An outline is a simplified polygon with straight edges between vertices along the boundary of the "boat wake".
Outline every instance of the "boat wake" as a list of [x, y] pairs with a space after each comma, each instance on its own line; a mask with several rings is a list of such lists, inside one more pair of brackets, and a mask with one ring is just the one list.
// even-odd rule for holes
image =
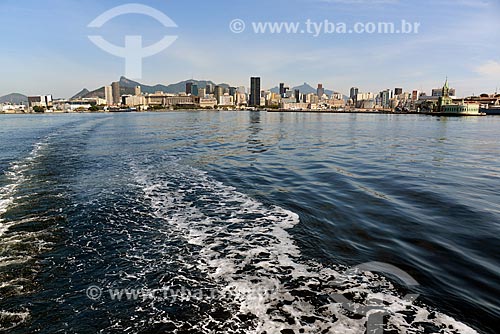
[[[195, 269], [200, 272], [206, 284], [217, 290], [217, 296], [207, 308], [199, 307], [197, 316], [190, 319], [178, 319], [170, 314], [156, 320], [172, 333], [179, 333], [189, 327], [193, 332], [211, 333], [366, 333], [366, 317], [354, 313], [336, 300], [334, 296], [342, 296], [358, 304], [365, 305], [375, 299], [384, 301], [385, 311], [384, 331], [388, 333], [477, 333], [466, 325], [432, 309], [402, 297], [392, 282], [383, 276], [368, 272], [351, 273], [344, 267], [324, 264], [305, 259], [288, 231], [299, 223], [299, 215], [280, 207], [265, 205], [236, 190], [213, 179], [206, 173], [186, 166], [173, 159], [153, 168], [152, 164], [136, 165], [131, 168], [142, 191], [145, 203], [150, 206], [152, 214], [163, 222], [168, 229], [168, 235], [182, 237], [193, 249], [184, 266], [193, 266], [187, 261], [195, 261]], [[164, 257], [174, 257], [179, 260], [179, 254], [163, 254]]]
[[[1, 176], [4, 186], [0, 188], [0, 295], [4, 298], [24, 295], [30, 293], [33, 287], [33, 278], [35, 274], [35, 257], [52, 247], [50, 228], [53, 218], [28, 212], [27, 207], [31, 209], [35, 206], [33, 201], [40, 189], [39, 181], [37, 174], [42, 164], [41, 160], [49, 149], [50, 136], [41, 140], [33, 146], [32, 151], [23, 159], [12, 163], [7, 171]], [[0, 309], [0, 330], [7, 330], [27, 321], [30, 317], [29, 311], [21, 307], [12, 307], [7, 310]]]

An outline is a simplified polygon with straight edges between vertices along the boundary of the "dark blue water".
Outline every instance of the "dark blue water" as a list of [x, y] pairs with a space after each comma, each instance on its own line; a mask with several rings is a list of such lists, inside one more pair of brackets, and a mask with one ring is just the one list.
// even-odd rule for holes
[[[500, 145], [500, 118], [436, 118], [424, 116], [293, 114], [246, 112], [185, 112], [152, 114], [40, 115], [1, 116], [0, 126], [0, 332], [21, 333], [366, 333], [366, 318], [338, 301], [338, 295], [360, 305], [371, 305], [373, 298], [384, 300], [384, 333], [495, 333], [500, 315]], [[349, 269], [373, 260], [382, 263], [388, 274]], [[115, 295], [124, 289], [141, 292], [140, 296]], [[403, 271], [413, 278], [411, 286], [398, 278]], [[404, 299], [407, 293], [419, 295], [415, 302]]]

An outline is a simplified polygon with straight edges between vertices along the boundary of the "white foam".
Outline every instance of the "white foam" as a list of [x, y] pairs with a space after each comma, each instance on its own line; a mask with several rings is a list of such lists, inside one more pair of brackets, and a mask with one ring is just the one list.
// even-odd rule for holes
[[[318, 263], [302, 261], [300, 251], [288, 231], [299, 223], [299, 215], [277, 206], [269, 207], [209, 177], [206, 173], [172, 162], [165, 168], [168, 175], [158, 177], [158, 169], [134, 168], [137, 183], [142, 187], [145, 199], [149, 202], [156, 217], [161, 218], [174, 233], [185, 236], [186, 241], [200, 248], [197, 267], [213, 281], [227, 297], [227, 308], [237, 310], [239, 314], [253, 314], [256, 318], [251, 329], [247, 329], [246, 333], [279, 333], [285, 329], [291, 329], [298, 333], [300, 328], [304, 333], [361, 333], [365, 331], [366, 319], [352, 319], [344, 309], [330, 298], [330, 303], [323, 300], [334, 294], [350, 292], [367, 300], [371, 298], [382, 298], [390, 304], [388, 326], [404, 332], [417, 322], [431, 323], [441, 328], [441, 333], [476, 333], [473, 329], [442, 314], [432, 319], [428, 317], [430, 313], [427, 308], [414, 305], [397, 295], [396, 290], [389, 281], [376, 275], [360, 273], [355, 279], [342, 275], [346, 268], [338, 267], [325, 267]], [[409, 310], [415, 313], [415, 320], [409, 324], [400, 312]], [[230, 321], [237, 327], [239, 319], [235, 315]], [[372, 291], [383, 286], [383, 293]], [[339, 278], [344, 284], [338, 286]], [[316, 291], [312, 286], [321, 286]]]
[[10, 324], [10, 326], [4, 326], [0, 325], [0, 330], [5, 331], [12, 329], [28, 320], [30, 316], [29, 312], [12, 312], [4, 311], [0, 310], [0, 324]]
[[43, 155], [43, 151], [48, 145], [49, 136], [41, 141], [33, 145], [33, 149], [24, 159], [17, 161], [11, 163], [9, 169], [3, 173], [6, 180], [6, 185], [0, 188], [0, 237], [5, 234], [12, 225], [5, 221], [3, 216], [11, 206], [15, 204], [17, 190], [23, 183], [27, 182], [29, 177], [27, 173], [32, 167], [37, 158]]

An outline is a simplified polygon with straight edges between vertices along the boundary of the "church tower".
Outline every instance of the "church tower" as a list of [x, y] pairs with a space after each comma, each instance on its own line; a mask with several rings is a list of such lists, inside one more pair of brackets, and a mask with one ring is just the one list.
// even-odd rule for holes
[[442, 95], [443, 96], [439, 97], [438, 106], [438, 112], [442, 112], [442, 106], [446, 105], [450, 105], [454, 102], [453, 101], [449, 94], [450, 94], [450, 90], [448, 80], [448, 78], [446, 78], [446, 80], [442, 90]]

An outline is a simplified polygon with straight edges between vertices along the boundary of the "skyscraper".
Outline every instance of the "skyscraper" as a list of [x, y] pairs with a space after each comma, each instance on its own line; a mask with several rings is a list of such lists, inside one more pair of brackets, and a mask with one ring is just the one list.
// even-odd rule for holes
[[382, 107], [387, 108], [390, 106], [391, 93], [390, 89], [389, 89], [382, 91], [380, 94], [381, 99]]
[[120, 83], [118, 82], [113, 82], [112, 85], [113, 105], [120, 105], [121, 103], [121, 90]]
[[224, 88], [220, 86], [215, 86], [215, 90], [214, 92], [216, 100], [217, 98], [218, 104], [220, 100], [220, 97], [224, 95]]
[[235, 96], [237, 91], [237, 88], [235, 87], [229, 87], [229, 95], [231, 96]]
[[352, 87], [350, 90], [350, 98], [353, 99], [356, 97], [359, 92], [359, 89], [356, 87]]
[[294, 94], [296, 101], [296, 103], [299, 103], [300, 101], [300, 91], [299, 89], [295, 89]]
[[352, 87], [350, 90], [350, 99], [354, 102], [355, 106], [357, 102], [357, 96], [359, 92], [359, 89], [356, 87]]
[[214, 92], [214, 88], [213, 84], [208, 83], [206, 86], [206, 94], [213, 94]]
[[322, 84], [318, 84], [317, 93], [317, 95], [320, 99], [325, 93], [325, 91]]
[[285, 89], [285, 85], [284, 83], [280, 83], [279, 86], [279, 93], [281, 97], [285, 97], [284, 96], [286, 92]]
[[396, 96], [403, 94], [403, 88], [395, 88], [394, 93], [395, 97]]
[[134, 88], [135, 96], [140, 96], [141, 94], [141, 86], [137, 86]]
[[250, 99], [250, 106], [260, 106], [260, 100], [261, 82], [261, 78], [259, 77], [251, 77]]
[[107, 106], [112, 106], [114, 103], [113, 95], [113, 91], [112, 86], [105, 86], [105, 97]]
[[187, 95], [192, 94], [192, 89], [193, 83], [191, 82], [187, 82], [186, 84], [186, 88], [185, 92]]
[[191, 89], [191, 94], [194, 96], [198, 96], [199, 94], [199, 89], [198, 85], [193, 83]]

